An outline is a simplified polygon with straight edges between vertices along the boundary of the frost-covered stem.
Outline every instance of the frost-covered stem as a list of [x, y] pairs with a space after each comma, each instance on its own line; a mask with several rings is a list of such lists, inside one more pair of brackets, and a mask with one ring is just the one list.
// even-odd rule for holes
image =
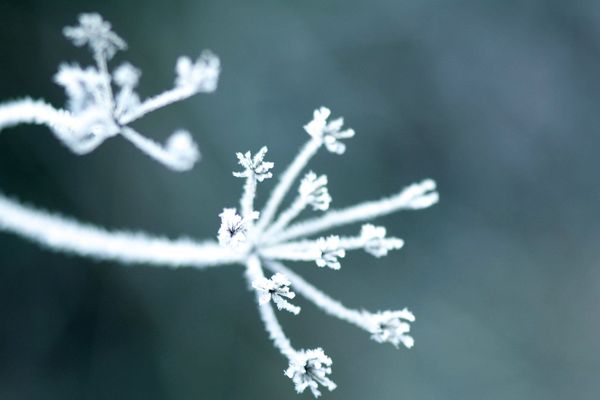
[[286, 210], [282, 212], [278, 218], [267, 230], [264, 235], [268, 237], [277, 233], [284, 229], [290, 222], [300, 214], [307, 204], [306, 200], [299, 196]]
[[181, 87], [177, 87], [147, 99], [140, 105], [133, 110], [119, 118], [119, 123], [125, 125], [130, 123], [153, 111], [178, 101], [186, 99], [197, 93], [197, 90], [189, 86], [183, 86]]
[[292, 287], [295, 292], [299, 293], [320, 308], [326, 313], [330, 315], [358, 326], [369, 331], [369, 327], [365, 320], [363, 313], [359, 311], [345, 307], [342, 303], [330, 297], [315, 287], [291, 270], [280, 263], [275, 261], [267, 261], [266, 267], [274, 272], [278, 272], [284, 274], [292, 284]]
[[364, 203], [339, 210], [330, 211], [319, 217], [295, 224], [279, 234], [265, 238], [264, 242], [271, 243], [278, 243], [302, 236], [307, 236], [339, 226], [369, 220], [401, 210], [426, 208], [436, 203], [439, 199], [438, 194], [435, 190], [436, 186], [433, 180], [428, 179], [421, 182], [410, 185], [397, 194], [390, 197], [379, 200]]
[[272, 220], [280, 204], [296, 178], [309, 161], [321, 146], [323, 142], [321, 138], [313, 138], [305, 144], [290, 166], [286, 169], [277, 185], [273, 191], [264, 208], [261, 214], [261, 218], [257, 226], [259, 231], [262, 231]]
[[55, 108], [42, 100], [34, 100], [27, 98], [0, 104], [0, 130], [21, 124], [32, 124], [45, 125], [53, 130], [56, 135], [62, 138], [61, 130], [71, 128], [75, 125], [75, 121], [69, 112], [65, 110]]
[[8, 231], [51, 250], [101, 260], [109, 260], [127, 264], [135, 263], [174, 267], [187, 266], [201, 268], [242, 262], [241, 257], [213, 242], [200, 243], [187, 239], [170, 240], [160, 237], [153, 237], [141, 232], [111, 231], [89, 224], [85, 224], [69, 218], [23, 205], [0, 194], [0, 231]]
[[146, 137], [129, 127], [123, 127], [121, 131], [122, 136], [132, 143], [139, 149], [149, 156], [170, 168], [177, 171], [185, 171], [190, 169], [193, 163], [188, 160], [183, 160], [177, 157], [177, 154], [170, 152], [162, 145]]
[[95, 51], [94, 58], [97, 64], [99, 72], [102, 80], [102, 84], [104, 91], [106, 104], [108, 108], [111, 112], [114, 112], [115, 108], [114, 104], [113, 93], [111, 85], [111, 76], [108, 70], [107, 62], [106, 57], [103, 53], [99, 51]]
[[[312, 261], [320, 257], [321, 253], [318, 246], [318, 241], [314, 240], [305, 240], [307, 241], [289, 242], [270, 246], [260, 250], [261, 255], [270, 259], [286, 260], [291, 261]], [[355, 250], [364, 248], [365, 244], [364, 238], [356, 237], [344, 237], [339, 238], [338, 247], [345, 250]]]
[[[270, 301], [263, 304], [258, 304], [258, 306], [261, 318], [269, 335], [275, 346], [285, 356], [290, 360], [295, 356], [296, 351], [291, 344], [278, 321]], [[253, 281], [264, 277], [264, 275], [259, 258], [253, 255], [248, 258], [246, 274], [250, 287]], [[256, 296], [258, 302], [260, 295], [257, 290]]]
[[247, 219], [251, 225], [252, 220], [250, 217], [254, 210], [254, 200], [256, 193], [257, 180], [254, 174], [250, 174], [246, 179], [244, 187], [244, 192], [241, 198], [240, 202], [242, 213], [242, 217], [247, 218]]

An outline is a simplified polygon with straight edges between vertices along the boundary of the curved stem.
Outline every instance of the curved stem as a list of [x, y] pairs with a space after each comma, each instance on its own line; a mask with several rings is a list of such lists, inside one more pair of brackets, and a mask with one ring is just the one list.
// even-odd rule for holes
[[50, 250], [101, 260], [109, 260], [127, 264], [144, 264], [175, 267], [186, 266], [201, 268], [242, 262], [239, 256], [213, 242], [199, 243], [186, 238], [171, 240], [161, 237], [153, 237], [141, 232], [111, 231], [89, 224], [85, 224], [78, 221], [23, 205], [0, 194], [0, 231], [10, 232], [36, 243]]

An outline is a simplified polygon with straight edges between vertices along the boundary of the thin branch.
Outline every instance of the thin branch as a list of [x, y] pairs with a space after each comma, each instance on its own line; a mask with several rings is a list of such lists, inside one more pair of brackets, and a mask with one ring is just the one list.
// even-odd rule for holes
[[279, 262], [273, 261], [268, 261], [265, 266], [274, 272], [278, 272], [284, 274], [292, 284], [292, 289], [312, 302], [326, 313], [330, 315], [353, 324], [368, 331], [370, 327], [366, 322], [364, 313], [360, 311], [348, 308], [338, 301], [332, 298], [309, 283], [297, 274]]
[[181, 87], [176, 87], [160, 94], [149, 98], [136, 108], [119, 118], [119, 124], [126, 125], [138, 119], [151, 112], [171, 104], [188, 98], [199, 92], [191, 86], [183, 86]]
[[177, 131], [169, 138], [166, 145], [164, 146], [128, 127], [123, 127], [121, 131], [122, 136], [124, 137], [142, 151], [157, 161], [170, 168], [177, 171], [186, 171], [191, 169], [200, 156], [196, 146], [191, 137], [186, 131]]
[[0, 194], [0, 231], [10, 232], [36, 243], [50, 250], [101, 260], [109, 260], [129, 264], [134, 263], [174, 267], [188, 266], [201, 268], [242, 262], [240, 257], [213, 242], [199, 243], [186, 238], [171, 240], [161, 237], [153, 237], [141, 232], [111, 231], [89, 224], [85, 224], [72, 219], [23, 205]]
[[[275, 346], [285, 356], [290, 360], [298, 353], [292, 346], [278, 321], [273, 308], [270, 302], [262, 304], [258, 304], [258, 306], [261, 318], [269, 335]], [[256, 256], [251, 256], [247, 262], [247, 269], [246, 274], [250, 288], [252, 286], [252, 282], [256, 280], [264, 277], [264, 275], [259, 258]], [[257, 290], [256, 292], [257, 302], [259, 302], [260, 294]]]
[[257, 230], [262, 231], [272, 220], [279, 206], [296, 178], [309, 161], [315, 154], [321, 146], [323, 142], [321, 138], [311, 138], [303, 147], [292, 163], [290, 164], [281, 177], [277, 185], [274, 189], [265, 206], [261, 213], [261, 217], [257, 225]]
[[295, 224], [275, 236], [265, 238], [263, 242], [270, 243], [278, 243], [287, 241], [302, 236], [309, 236], [335, 227], [377, 218], [397, 211], [411, 209], [415, 210], [418, 209], [426, 208], [438, 202], [439, 196], [435, 189], [437, 184], [432, 180], [428, 179], [421, 182], [410, 185], [397, 194], [390, 197], [379, 200], [363, 203], [340, 210], [332, 210], [319, 217]]

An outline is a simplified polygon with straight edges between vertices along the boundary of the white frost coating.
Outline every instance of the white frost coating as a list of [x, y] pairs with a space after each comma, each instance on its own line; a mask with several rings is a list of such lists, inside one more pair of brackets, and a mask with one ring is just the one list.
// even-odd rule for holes
[[170, 240], [165, 238], [153, 237], [141, 232], [111, 231], [89, 224], [84, 224], [72, 219], [22, 205], [0, 194], [0, 230], [13, 233], [51, 250], [88, 257], [99, 260], [111, 260], [126, 264], [136, 263], [176, 267], [189, 266], [200, 268], [242, 262], [236, 254], [226, 251], [216, 243], [212, 242], [199, 243], [188, 239]]
[[121, 135], [149, 156], [176, 171], [185, 171], [191, 169], [192, 167], [199, 158], [199, 151], [189, 132], [181, 130], [175, 132], [168, 138], [165, 146], [164, 146], [140, 134], [136, 131], [128, 127], [124, 127], [121, 131]]
[[383, 311], [372, 313], [362, 310], [351, 309], [324, 293], [282, 264], [275, 261], [269, 261], [265, 266], [274, 272], [284, 274], [289, 280], [297, 292], [312, 302], [326, 313], [330, 315], [355, 325], [371, 333], [371, 338], [379, 343], [391, 342], [397, 349], [401, 343], [408, 348], [412, 348], [415, 340], [409, 335], [410, 329], [409, 322], [415, 322], [415, 316], [406, 308], [398, 311]]
[[258, 212], [253, 213], [247, 217], [243, 217], [238, 214], [234, 208], [226, 208], [219, 216], [221, 219], [221, 225], [218, 232], [218, 236], [219, 244], [232, 250], [237, 251], [242, 250], [247, 241], [249, 228], [253, 220], [258, 219]]
[[324, 250], [328, 248], [337, 249], [340, 253], [350, 250], [364, 249], [368, 253], [378, 258], [387, 255], [389, 251], [401, 249], [404, 244], [404, 240], [393, 237], [385, 237], [386, 231], [384, 227], [376, 227], [370, 224], [366, 224], [362, 228], [359, 236], [351, 237], [343, 237], [331, 236], [328, 238], [320, 238], [316, 240], [305, 240], [289, 242], [274, 245], [264, 244], [260, 251], [260, 255], [273, 259], [296, 261], [315, 261], [321, 258]]
[[439, 194], [435, 191], [436, 185], [433, 180], [428, 179], [418, 183], [412, 184], [394, 196], [375, 201], [368, 202], [353, 206], [340, 210], [335, 210], [329, 211], [321, 217], [314, 218], [291, 226], [283, 232], [275, 237], [268, 238], [267, 242], [277, 243], [303, 236], [309, 236], [335, 227], [363, 221], [380, 217], [401, 210], [416, 210], [429, 207], [437, 203], [439, 199]]
[[318, 177], [314, 172], [309, 171], [302, 180], [299, 189], [299, 194], [292, 204], [285, 210], [280, 215], [264, 234], [265, 238], [276, 234], [282, 230], [310, 204], [314, 210], [318, 210], [323, 211], [327, 210], [332, 200], [327, 189], [327, 178], [324, 174]]
[[[110, 73], [108, 69], [108, 62], [117, 51], [126, 49], [126, 43], [111, 29], [111, 25], [95, 13], [80, 15], [78, 26], [64, 28], [64, 34], [77, 46], [88, 46], [92, 51], [96, 65], [83, 68], [76, 64], [61, 64], [54, 81], [65, 88], [67, 96], [67, 110], [58, 109], [44, 102], [27, 99], [0, 104], [0, 129], [21, 124], [42, 124], [51, 129], [58, 139], [76, 154], [90, 153], [108, 138], [121, 134], [154, 159], [177, 171], [189, 170], [198, 159], [198, 149], [189, 134], [174, 136], [174, 141], [170, 140], [165, 147], [143, 136], [126, 126], [150, 112], [201, 92], [213, 92], [216, 88], [220, 71], [220, 60], [210, 52], [204, 52], [193, 64], [189, 58], [180, 58], [177, 65], [176, 87], [142, 102], [135, 91], [141, 72], [130, 64], [123, 64]], [[114, 96], [113, 89], [117, 90]]]
[[[256, 297], [261, 318], [269, 335], [275, 346], [281, 353], [289, 359], [291, 359], [295, 356], [296, 352], [283, 330], [277, 319], [272, 306], [269, 302], [261, 304], [260, 299], [262, 295], [260, 291], [256, 291]], [[246, 268], [246, 273], [248, 281], [251, 284], [255, 281], [265, 277], [261, 265], [260, 260], [255, 256], [250, 256], [247, 261]]]
[[303, 296], [312, 302], [326, 313], [330, 315], [353, 324], [363, 329], [369, 328], [362, 312], [348, 308], [338, 301], [329, 296], [312, 285], [290, 269], [276, 261], [269, 261], [264, 266], [272, 271], [283, 274], [288, 278], [296, 292]]
[[[238, 153], [238, 159], [244, 170], [233, 174], [246, 180], [241, 201], [241, 216], [232, 208], [226, 208], [220, 215], [221, 225], [218, 231], [219, 245], [212, 242], [198, 243], [188, 239], [171, 240], [122, 231], [111, 231], [25, 206], [0, 195], [0, 230], [11, 232], [53, 250], [99, 259], [114, 260], [125, 264], [142, 263], [155, 265], [204, 267], [228, 264], [245, 264], [247, 278], [256, 293], [261, 318], [275, 346], [288, 360], [289, 366], [285, 373], [293, 382], [298, 393], [309, 388], [314, 396], [320, 396], [319, 384], [331, 390], [336, 387], [329, 377], [332, 360], [319, 348], [308, 350], [295, 350], [279, 324], [272, 303], [282, 310], [297, 314], [301, 309], [287, 301], [295, 297], [293, 289], [307, 298], [329, 314], [357, 325], [370, 333], [372, 340], [410, 347], [415, 343], [409, 333], [414, 317], [408, 310], [371, 312], [350, 309], [323, 293], [275, 260], [313, 261], [320, 267], [340, 268], [339, 260], [350, 250], [363, 249], [376, 257], [385, 256], [391, 250], [402, 248], [404, 242], [400, 239], [386, 236], [386, 228], [364, 224], [359, 235], [348, 237], [331, 236], [308, 240], [308, 236], [342, 225], [363, 221], [401, 210], [426, 208], [439, 201], [433, 180], [413, 184], [394, 196], [361, 204], [288, 226], [310, 204], [315, 212], [328, 209], [331, 198], [326, 188], [327, 178], [309, 172], [300, 183], [298, 196], [287, 209], [277, 216], [277, 210], [293, 183], [310, 159], [323, 144], [333, 153], [342, 153], [344, 148], [339, 140], [354, 134], [352, 130], [342, 131], [342, 119], [327, 122], [330, 110], [322, 108], [315, 112], [315, 117], [305, 128], [311, 137], [279, 181], [263, 209], [265, 214], [255, 227], [259, 214], [254, 208], [257, 183], [272, 176], [273, 163], [264, 160], [267, 150], [265, 146], [255, 155]], [[188, 169], [198, 157], [198, 152], [188, 132], [176, 131], [163, 146], [124, 126], [124, 121], [132, 120], [155, 108], [187, 95], [199, 87], [210, 88], [210, 84], [202, 80], [197, 65], [183, 59], [178, 65], [178, 83], [174, 89], [142, 103], [134, 90], [141, 74], [135, 67], [126, 64], [117, 69], [111, 77], [119, 89], [115, 100], [104, 87], [112, 81], [101, 62], [96, 70], [64, 65], [57, 76], [57, 81], [64, 86], [70, 98], [69, 111], [57, 110], [47, 104], [26, 99], [0, 107], [0, 128], [26, 122], [47, 124], [60, 139], [79, 153], [90, 151], [109, 137], [119, 133], [149, 155], [176, 170]], [[276, 274], [269, 279], [264, 277], [262, 262]]]
[[321, 348], [315, 348], [317, 349], [303, 350], [298, 351], [290, 361], [289, 367], [284, 372], [286, 376], [293, 380], [297, 393], [303, 393], [308, 387], [315, 398], [321, 397], [321, 393], [318, 389], [319, 385], [326, 387], [329, 391], [333, 391], [337, 386], [329, 377], [332, 371], [331, 367], [332, 363], [331, 358], [327, 356]]
[[268, 149], [264, 145], [253, 157], [249, 151], [244, 154], [238, 152], [236, 154], [239, 163], [245, 170], [241, 172], [233, 172], [234, 177], [246, 178], [246, 182], [241, 200], [242, 216], [247, 217], [255, 212], [254, 207], [254, 200], [256, 193], [257, 182], [261, 182], [272, 177], [270, 170], [275, 166], [273, 162], [263, 161]]
[[260, 293], [259, 302], [260, 305], [267, 303], [272, 300], [279, 310], [286, 310], [296, 315], [300, 312], [301, 308], [292, 304], [286, 299], [292, 299], [295, 297], [295, 293], [290, 290], [291, 283], [282, 273], [276, 273], [269, 279], [263, 277], [255, 279], [252, 283], [252, 287]]
[[257, 226], [258, 231], [264, 229], [272, 220], [279, 206], [296, 178], [302, 170], [322, 145], [322, 140], [313, 138], [304, 145], [300, 152], [284, 172], [277, 185], [273, 191], [261, 213], [262, 217]]

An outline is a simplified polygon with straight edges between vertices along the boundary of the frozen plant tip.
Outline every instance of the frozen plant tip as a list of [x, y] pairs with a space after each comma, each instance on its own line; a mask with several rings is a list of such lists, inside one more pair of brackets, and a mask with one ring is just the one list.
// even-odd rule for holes
[[267, 303], [272, 300], [280, 311], [283, 309], [297, 315], [300, 311], [300, 307], [291, 304], [285, 299], [292, 299], [295, 297], [295, 293], [290, 290], [290, 286], [291, 282], [282, 273], [276, 273], [269, 279], [261, 277], [252, 282], [252, 287], [260, 293], [259, 302], [260, 305]]
[[[239, 208], [224, 208], [219, 215], [221, 221], [216, 240], [199, 241], [187, 238], [173, 240], [140, 232], [113, 231], [24, 205], [0, 194], [0, 230], [13, 233], [51, 250], [125, 264], [142, 264], [173, 267], [190, 266], [199, 269], [233, 264], [244, 266], [248, 286], [254, 293], [259, 315], [274, 346], [287, 360], [286, 376], [290, 378], [299, 394], [307, 389], [317, 398], [322, 387], [332, 391], [337, 386], [331, 379], [332, 361], [320, 347], [312, 350], [295, 349], [279, 322], [277, 311], [286, 311], [298, 316], [301, 308], [289, 302], [299, 294], [326, 313], [363, 329], [374, 341], [412, 348], [414, 341], [410, 334], [410, 324], [416, 319], [409, 310], [372, 312], [350, 308], [320, 290], [282, 263], [283, 261], [304, 262], [333, 270], [340, 270], [342, 258], [354, 250], [363, 250], [375, 257], [381, 257], [404, 246], [401, 239], [387, 236], [386, 228], [365, 223], [358, 235], [348, 237], [325, 233], [342, 226], [363, 223], [395, 212], [427, 208], [439, 201], [435, 183], [430, 178], [411, 185], [388, 197], [332, 211], [327, 176], [308, 171], [300, 181], [294, 199], [281, 211], [281, 205], [314, 155], [323, 147], [331, 153], [345, 153], [346, 145], [341, 141], [355, 136], [353, 129], [343, 129], [343, 118], [329, 120], [331, 113], [329, 108], [321, 107], [314, 111], [312, 120], [304, 126], [309, 138], [288, 167], [283, 171], [260, 212], [254, 205], [258, 186], [273, 176], [274, 163], [265, 160], [267, 148], [262, 146], [257, 153], [236, 153], [242, 169], [232, 174], [245, 180]], [[93, 67], [82, 68], [77, 65], [62, 65], [55, 79], [68, 92], [67, 110], [56, 109], [42, 101], [22, 100], [0, 105], [0, 128], [26, 123], [47, 125], [61, 141], [78, 154], [90, 152], [107, 138], [120, 134], [143, 151], [172, 169], [187, 170], [199, 156], [198, 150], [188, 131], [176, 131], [163, 147], [135, 131], [127, 125], [153, 110], [200, 92], [209, 92], [215, 89], [220, 68], [218, 58], [206, 52], [196, 61], [183, 57], [177, 63], [175, 88], [142, 102], [135, 90], [142, 73], [127, 62], [109, 73], [106, 65], [116, 52], [125, 48], [125, 43], [98, 14], [82, 14], [78, 26], [65, 29], [65, 34], [76, 46], [89, 46], [97, 64]], [[315, 217], [297, 221], [303, 211], [317, 212]], [[265, 275], [265, 269], [273, 273], [269, 279]]]
[[328, 376], [331, 372], [332, 359], [325, 355], [321, 348], [309, 350], [299, 350], [290, 361], [289, 367], [285, 371], [285, 375], [293, 380], [297, 393], [303, 393], [308, 387], [315, 398], [321, 395], [319, 389], [319, 384], [331, 391], [335, 389], [336, 385]]
[[64, 88], [68, 98], [66, 109], [57, 109], [42, 100], [23, 99], [0, 104], [0, 129], [21, 124], [45, 124], [63, 144], [77, 154], [85, 154], [92, 151], [108, 138], [120, 135], [132, 143], [146, 154], [170, 168], [179, 171], [189, 170], [199, 158], [200, 154], [190, 134], [185, 131], [177, 131], [162, 145], [144, 136], [130, 127], [131, 123], [153, 111], [201, 92], [213, 92], [216, 88], [220, 70], [219, 59], [210, 52], [203, 52], [195, 63], [185, 56], [178, 60], [176, 68], [177, 77], [174, 88], [142, 101], [135, 90], [142, 72], [127, 62], [122, 64], [111, 73], [108, 68], [108, 63], [118, 51], [127, 49], [125, 41], [112, 31], [112, 26], [97, 13], [81, 14], [78, 25], [64, 28], [64, 35], [77, 46], [88, 46], [93, 55], [96, 66], [81, 67], [77, 64], [62, 64], [54, 78], [55, 82]]

